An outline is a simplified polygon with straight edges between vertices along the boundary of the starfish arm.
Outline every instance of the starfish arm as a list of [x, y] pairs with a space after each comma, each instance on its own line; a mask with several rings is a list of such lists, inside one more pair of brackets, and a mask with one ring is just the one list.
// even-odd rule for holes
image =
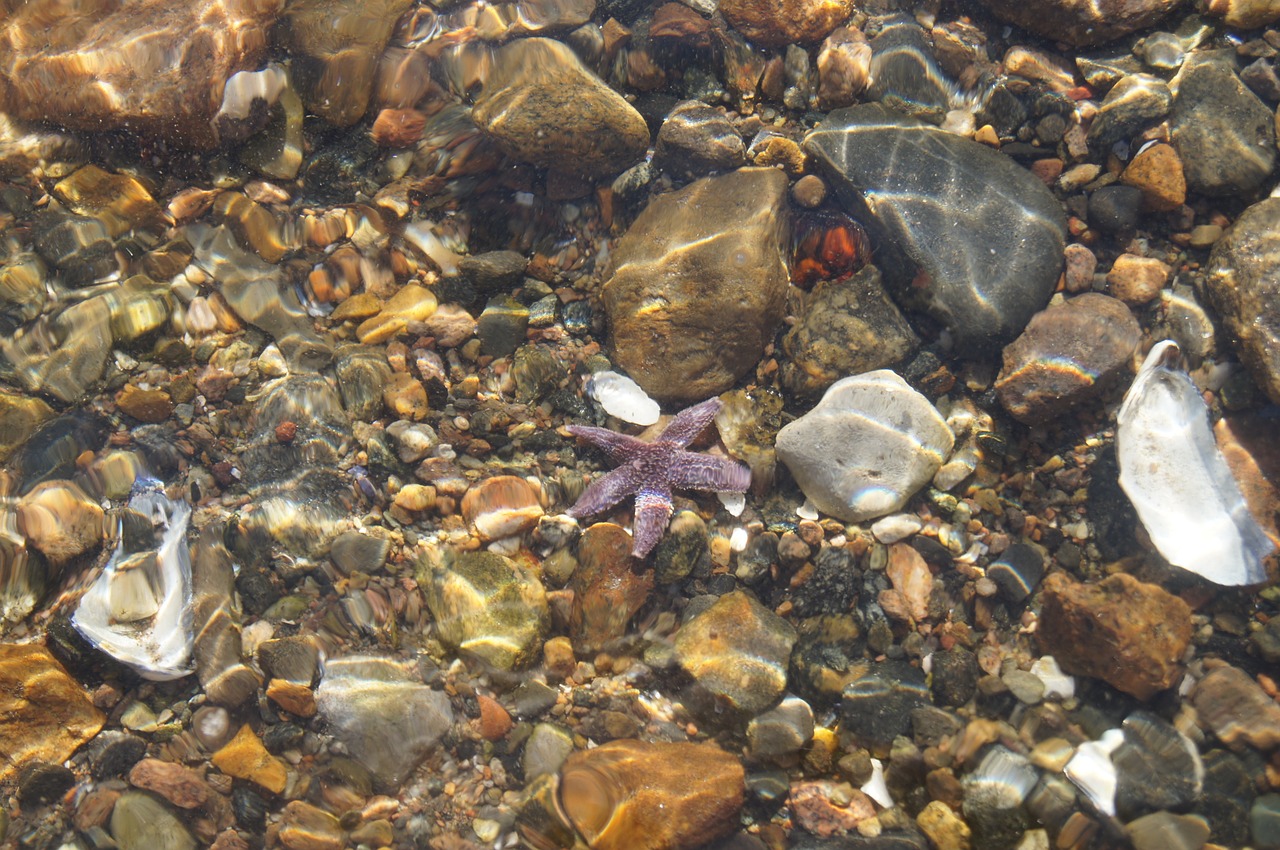
[[629, 466], [623, 466], [597, 479], [590, 484], [567, 513], [576, 519], [582, 519], [599, 513], [611, 507], [626, 497], [636, 492], [638, 486], [634, 476], [634, 469]]
[[635, 518], [633, 524], [633, 546], [632, 555], [638, 559], [644, 559], [665, 534], [673, 509], [670, 489], [655, 487], [645, 487], [636, 494]]
[[708, 427], [722, 406], [719, 398], [713, 398], [681, 411], [675, 416], [661, 434], [658, 440], [674, 443], [683, 448], [688, 445]]
[[749, 488], [751, 480], [751, 470], [743, 464], [727, 458], [689, 452], [679, 452], [670, 464], [668, 477], [672, 486], [679, 489], [744, 492]]
[[638, 449], [648, 444], [633, 437], [600, 427], [580, 425], [569, 425], [566, 430], [573, 435], [590, 443], [604, 451], [615, 464], [622, 464], [634, 457]]

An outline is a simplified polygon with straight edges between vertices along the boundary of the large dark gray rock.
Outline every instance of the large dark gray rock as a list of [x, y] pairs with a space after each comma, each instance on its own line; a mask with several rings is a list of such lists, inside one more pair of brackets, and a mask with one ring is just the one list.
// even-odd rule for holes
[[806, 137], [803, 146], [826, 174], [842, 202], [872, 230], [879, 249], [879, 263], [891, 292], [923, 309], [949, 329], [962, 353], [989, 353], [1021, 331], [1030, 317], [1047, 304], [1062, 269], [1066, 227], [1062, 206], [1039, 180], [1008, 158], [984, 146], [874, 103], [835, 111]]
[[1276, 157], [1276, 139], [1273, 113], [1237, 76], [1228, 60], [1212, 57], [1191, 63], [1180, 75], [1171, 121], [1172, 141], [1181, 159], [1188, 189], [1208, 195], [1220, 196], [1251, 192], [1259, 188], [1272, 172]]
[[1255, 380], [1273, 402], [1280, 403], [1280, 198], [1268, 198], [1248, 208], [1215, 245], [1209, 259], [1206, 287], [1211, 302], [1221, 315], [1240, 358], [1248, 367]]

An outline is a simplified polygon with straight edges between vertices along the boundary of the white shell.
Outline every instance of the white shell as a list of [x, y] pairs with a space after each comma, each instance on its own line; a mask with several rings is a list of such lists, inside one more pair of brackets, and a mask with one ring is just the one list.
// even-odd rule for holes
[[170, 501], [155, 482], [132, 497], [129, 508], [150, 518], [164, 529], [156, 551], [125, 554], [123, 535], [105, 569], [80, 599], [71, 623], [95, 647], [137, 671], [143, 678], [158, 681], [176, 680], [193, 672], [191, 661], [194, 638], [192, 630], [192, 581], [190, 557], [186, 536], [191, 510], [185, 501]]
[[859, 789], [881, 806], [886, 809], [892, 808], [895, 804], [886, 782], [882, 763], [879, 759], [871, 758], [872, 774], [870, 779]]
[[601, 405], [605, 412], [626, 422], [642, 426], [652, 425], [657, 422], [661, 414], [660, 406], [631, 378], [613, 371], [601, 371], [590, 376], [586, 382], [586, 390]]
[[1117, 773], [1110, 754], [1124, 742], [1124, 733], [1119, 729], [1112, 729], [1103, 733], [1101, 739], [1081, 744], [1063, 770], [1066, 775], [1091, 801], [1101, 811], [1113, 817], [1116, 813], [1115, 800], [1117, 784]]
[[781, 429], [776, 440], [777, 451], [806, 496], [822, 512], [845, 521], [858, 522], [895, 512], [933, 477], [953, 448], [954, 438], [944, 419], [928, 400], [892, 371], [878, 370], [840, 380], [830, 387], [814, 410]]
[[1203, 400], [1186, 373], [1173, 367], [1179, 353], [1176, 344], [1167, 340], [1154, 345], [1140, 369], [1118, 412], [1117, 449], [1121, 484], [1155, 547], [1166, 560], [1222, 586], [1248, 585], [1266, 581], [1262, 560], [1276, 548], [1250, 513], [1238, 487], [1214, 441]]

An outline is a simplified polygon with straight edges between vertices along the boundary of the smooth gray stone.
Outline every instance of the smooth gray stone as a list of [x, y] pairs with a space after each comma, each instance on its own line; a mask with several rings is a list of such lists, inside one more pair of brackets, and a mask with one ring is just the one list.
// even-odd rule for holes
[[1061, 205], [1038, 179], [1010, 159], [986, 147], [873, 103], [834, 111], [804, 140], [803, 148], [816, 159], [843, 204], [871, 230], [880, 252], [879, 263], [890, 288], [901, 299], [915, 304], [950, 329], [962, 354], [990, 353], [1021, 331], [1034, 313], [1046, 306], [1062, 269], [1067, 224]]

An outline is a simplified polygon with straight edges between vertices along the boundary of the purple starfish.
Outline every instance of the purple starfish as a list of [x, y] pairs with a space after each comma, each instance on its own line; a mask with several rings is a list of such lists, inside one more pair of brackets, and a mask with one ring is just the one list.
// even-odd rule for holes
[[603, 428], [575, 425], [567, 426], [569, 432], [601, 448], [617, 466], [613, 471], [593, 482], [567, 513], [576, 519], [582, 519], [602, 512], [628, 496], [634, 495], [636, 504], [633, 532], [633, 556], [642, 559], [653, 549], [664, 533], [673, 510], [672, 489], [745, 492], [750, 485], [751, 473], [747, 466], [730, 459], [684, 450], [711, 423], [721, 406], [719, 399], [713, 398], [682, 411], [674, 417], [656, 441], [650, 442]]

